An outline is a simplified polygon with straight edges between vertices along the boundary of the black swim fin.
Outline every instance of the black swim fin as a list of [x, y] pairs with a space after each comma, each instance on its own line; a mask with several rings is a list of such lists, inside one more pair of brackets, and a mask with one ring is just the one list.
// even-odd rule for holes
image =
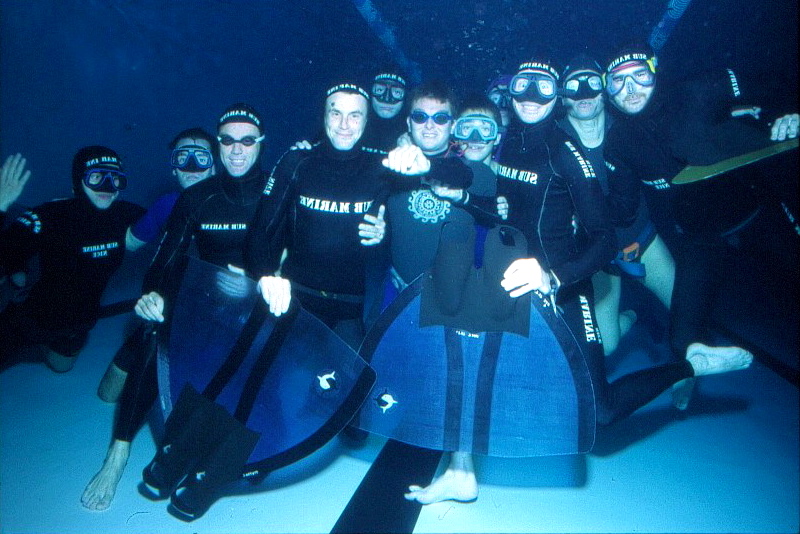
[[455, 315], [461, 307], [464, 300], [464, 292], [471, 272], [474, 259], [475, 239], [475, 226], [450, 222], [444, 225], [441, 231], [440, 241], [431, 271], [432, 285], [438, 307], [445, 315]]
[[221, 496], [224, 487], [242, 478], [242, 471], [261, 434], [248, 429], [219, 405], [215, 404], [200, 446], [204, 456], [172, 494], [169, 512], [176, 517], [184, 521], [192, 521], [204, 515], [215, 501]]
[[210, 407], [214, 404], [195, 390], [191, 385], [187, 384], [182, 391], [176, 404], [165, 423], [165, 431], [161, 446], [153, 459], [144, 469], [142, 474], [143, 482], [139, 489], [141, 494], [151, 500], [167, 499], [186, 474], [200, 459], [200, 441], [203, 428], [207, 426], [212, 414]]

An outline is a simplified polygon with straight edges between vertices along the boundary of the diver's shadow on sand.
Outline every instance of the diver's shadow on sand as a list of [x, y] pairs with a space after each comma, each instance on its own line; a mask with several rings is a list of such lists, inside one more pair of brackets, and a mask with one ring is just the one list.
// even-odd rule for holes
[[672, 424], [678, 424], [683, 420], [690, 417], [722, 415], [742, 412], [748, 409], [749, 401], [740, 397], [713, 396], [707, 395], [696, 389], [687, 410], [679, 411], [671, 406], [653, 409], [634, 414], [622, 420], [607, 427], [598, 428], [595, 445], [591, 452], [594, 456], [605, 457], [618, 453], [631, 445], [656, 433], [663, 428]]

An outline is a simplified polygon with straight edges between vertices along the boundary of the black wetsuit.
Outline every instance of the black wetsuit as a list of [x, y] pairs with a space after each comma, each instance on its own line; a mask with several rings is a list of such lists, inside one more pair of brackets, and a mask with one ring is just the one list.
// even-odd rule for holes
[[[186, 253], [192, 240], [196, 241], [199, 258], [222, 267], [232, 265], [244, 269], [243, 251], [246, 235], [260, 198], [268, 181], [265, 173], [255, 167], [242, 177], [231, 177], [224, 168], [216, 175], [196, 184], [182, 192], [168, 219], [163, 238], [144, 280], [142, 293], [157, 292], [165, 299], [165, 315], [168, 319], [170, 307], [177, 291], [185, 264]], [[146, 358], [138, 359], [138, 365], [131, 369], [121, 396], [113, 434], [115, 440], [130, 441], [141, 426], [158, 393], [155, 351], [149, 351]]]
[[361, 142], [364, 146], [379, 149], [385, 151], [390, 151], [396, 147], [398, 138], [404, 133], [408, 131], [406, 120], [406, 116], [402, 111], [392, 118], [386, 119], [379, 117], [370, 106], [370, 116]]
[[[594, 385], [598, 424], [605, 425], [626, 416], [653, 399], [676, 381], [692, 375], [691, 367], [685, 362], [643, 370], [623, 377], [609, 384], [606, 377], [604, 355], [593, 312], [593, 295], [590, 276], [602, 268], [616, 255], [616, 241], [613, 228], [608, 217], [603, 193], [592, 166], [583, 155], [577, 143], [571, 140], [549, 119], [533, 125], [523, 125], [515, 117], [511, 122], [498, 159], [498, 194], [506, 196], [509, 202], [509, 223], [520, 228], [528, 240], [529, 254], [537, 259], [543, 268], [554, 274], [561, 286], [557, 292], [556, 301], [576, 338], [584, 347], [585, 356]], [[580, 239], [573, 226], [573, 218], [577, 219], [586, 235]]]
[[[357, 230], [367, 213], [375, 215], [388, 187], [387, 176], [390, 172], [380, 163], [386, 154], [359, 145], [348, 151], [336, 150], [327, 138], [312, 149], [287, 151], [276, 166], [271, 177], [280, 193], [267, 195], [263, 199], [253, 222], [247, 245], [248, 272], [256, 279], [273, 275], [280, 267], [282, 276], [291, 280], [293, 296], [299, 299], [305, 309], [318, 317], [356, 349], [361, 341], [366, 269], [376, 251], [374, 246], [363, 246]], [[278, 261], [284, 248], [288, 253], [282, 267]]]
[[[626, 274], [636, 277], [644, 276], [644, 269], [640, 262], [642, 254], [652, 242], [656, 235], [655, 228], [650, 220], [649, 213], [643, 196], [640, 196], [640, 203], [635, 220], [627, 227], [615, 226], [617, 240], [620, 250], [612, 263], [604, 269], [610, 273], [618, 275]], [[565, 117], [557, 121], [558, 126], [573, 140], [580, 144], [582, 151], [591, 164], [605, 195], [609, 194], [608, 181], [608, 170], [604, 159], [603, 144], [593, 148], [589, 148], [582, 144], [579, 134], [566, 116]], [[614, 115], [606, 113], [605, 122], [605, 131], [607, 132], [614, 120]]]
[[703, 165], [761, 148], [769, 144], [768, 134], [752, 127], [747, 119], [733, 119], [730, 115], [731, 106], [741, 103], [741, 90], [732, 72], [728, 71], [715, 80], [696, 81], [679, 87], [673, 98], [657, 86], [646, 109], [631, 117], [620, 113], [606, 136], [605, 157], [613, 169], [609, 176], [610, 199], [613, 215], [622, 226], [636, 217], [640, 190], [644, 191], [651, 217], [676, 259], [676, 275], [670, 313], [671, 345], [675, 358], [683, 359], [687, 348], [693, 342], [714, 343], [708, 328], [713, 300], [733, 261], [734, 250], [730, 245], [759, 213], [758, 196], [748, 176], [750, 169], [728, 172], [725, 176], [678, 186], [670, 182], [687, 164]]
[[[83, 195], [75, 198], [49, 202], [26, 212], [10, 225], [0, 236], [0, 260], [4, 272], [8, 274], [26, 270], [26, 264], [31, 257], [38, 257], [40, 278], [33, 286], [27, 299], [20, 303], [11, 303], [0, 319], [3, 343], [3, 369], [13, 363], [7, 359], [25, 345], [46, 345], [50, 350], [65, 356], [76, 356], [85, 343], [89, 332], [97, 321], [101, 297], [111, 276], [121, 264], [124, 256], [126, 229], [146, 212], [141, 206], [118, 199], [106, 210], [99, 210]], [[0, 227], [4, 225], [5, 214], [1, 214]]]
[[[452, 203], [436, 196], [428, 186], [420, 183], [415, 187], [396, 191], [391, 194], [388, 201], [387, 212], [391, 265], [397, 275], [406, 286], [431, 266], [438, 246], [442, 227], [445, 223], [452, 222], [473, 225], [473, 219], [465, 210], [456, 208]], [[455, 188], [467, 189], [471, 186], [473, 178], [471, 169], [459, 158], [449, 150], [437, 156], [430, 157], [431, 169], [424, 178], [450, 185]]]

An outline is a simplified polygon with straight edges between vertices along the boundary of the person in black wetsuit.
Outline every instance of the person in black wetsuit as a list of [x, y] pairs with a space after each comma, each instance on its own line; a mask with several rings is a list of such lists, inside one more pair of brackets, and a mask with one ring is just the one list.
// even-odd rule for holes
[[[242, 271], [244, 267], [243, 253], [245, 237], [259, 200], [268, 183], [267, 176], [258, 166], [261, 142], [264, 138], [262, 122], [257, 112], [247, 104], [235, 104], [224, 112], [218, 122], [219, 160], [221, 167], [216, 175], [184, 190], [179, 197], [167, 221], [164, 236], [143, 282], [143, 295], [136, 304], [135, 313], [147, 322], [162, 323], [169, 314], [170, 300], [177, 290], [185, 263], [185, 256], [191, 242], [195, 240], [200, 258], [216, 265]], [[146, 358], [142, 358], [131, 368], [120, 398], [113, 430], [113, 440], [101, 469], [88, 484], [81, 499], [85, 507], [97, 510], [106, 509], [110, 504], [129, 456], [131, 441], [143, 424], [156, 398], [158, 391], [155, 350], [148, 350]], [[153, 348], [152, 330], [147, 330], [147, 338], [141, 343]], [[232, 271], [231, 282], [235, 286], [238, 275]]]
[[[459, 115], [454, 124], [452, 136], [456, 143], [464, 161], [473, 173], [473, 180], [468, 190], [454, 189], [443, 186], [433, 186], [434, 194], [454, 202], [455, 206], [466, 208], [475, 219], [476, 229], [482, 234], [476, 237], [481, 251], [476, 250], [476, 256], [481, 256], [485, 231], [501, 221], [501, 216], [489, 211], [497, 206], [496, 189], [496, 177], [491, 167], [492, 157], [501, 140], [502, 112], [493, 101], [484, 95], [471, 94], [462, 100]], [[411, 485], [404, 498], [426, 504], [446, 500], [471, 501], [478, 497], [478, 488], [472, 455], [463, 451], [452, 451], [446, 471], [428, 486]]]
[[[595, 309], [605, 354], [610, 355], [617, 347], [620, 339], [637, 319], [634, 310], [626, 310], [620, 313], [619, 307], [624, 279], [638, 280], [655, 295], [664, 306], [669, 309], [674, 279], [674, 261], [662, 239], [657, 234], [642, 199], [637, 218], [631, 225], [625, 228], [615, 227], [620, 250], [612, 263], [593, 275], [592, 280], [595, 296]], [[603, 156], [603, 146], [606, 131], [610, 128], [614, 118], [606, 109], [602, 77], [603, 70], [597, 61], [581, 53], [570, 61], [563, 74], [562, 93], [566, 116], [558, 120], [558, 125], [573, 139], [581, 144], [582, 150], [591, 163], [605, 194], [609, 193], [607, 170]]]
[[456, 112], [455, 94], [445, 85], [437, 81], [430, 81], [414, 89], [410, 102], [410, 109], [407, 121], [411, 144], [404, 146], [396, 154], [413, 153], [425, 166], [420, 169], [421, 183], [410, 190], [398, 190], [390, 195], [387, 208], [390, 254], [393, 282], [400, 291], [431, 266], [438, 246], [442, 227], [449, 222], [470, 225], [474, 223], [472, 216], [464, 209], [455, 209], [454, 204], [459, 204], [438, 196], [433, 188], [441, 185], [460, 190], [466, 190], [471, 186], [473, 178], [471, 170], [458, 156], [450, 142], [450, 135]]
[[[386, 154], [363, 146], [362, 137], [367, 124], [368, 96], [365, 90], [351, 83], [336, 84], [328, 90], [324, 110], [325, 139], [308, 150], [288, 150], [270, 174], [277, 194], [264, 195], [247, 241], [247, 270], [258, 282], [261, 293], [273, 314], [279, 316], [287, 311], [292, 298], [297, 298], [306, 310], [314, 314], [356, 350], [364, 334], [363, 317], [366, 267], [371, 255], [370, 247], [380, 244], [385, 234], [384, 210], [379, 197], [386, 192], [388, 171], [381, 163]], [[285, 259], [280, 259], [286, 249]]]
[[[713, 360], [700, 352], [687, 359], [634, 372], [609, 383], [606, 376], [604, 357], [592, 310], [593, 298], [590, 276], [616, 256], [616, 238], [607, 214], [605, 199], [593, 168], [576, 143], [557, 127], [551, 116], [556, 94], [557, 72], [547, 62], [529, 62], [521, 65], [509, 88], [512, 95], [515, 115], [504, 140], [498, 160], [498, 192], [505, 193], [509, 202], [509, 220], [518, 225], [527, 237], [531, 257], [514, 261], [506, 271], [502, 285], [514, 298], [535, 290], [551, 297], [578, 340], [583, 344], [586, 361], [595, 391], [597, 424], [607, 425], [627, 416], [650, 401], [674, 383], [693, 376], [746, 368], [751, 360], [748, 355], [728, 354]], [[573, 229], [573, 220], [579, 221], [578, 230]]]
[[[71, 370], [98, 317], [101, 296], [111, 276], [121, 265], [125, 251], [125, 232], [145, 211], [139, 205], [118, 199], [121, 190], [127, 186], [127, 180], [119, 156], [109, 148], [100, 145], [81, 148], [74, 156], [72, 167], [72, 183], [74, 198], [50, 201], [26, 212], [0, 234], [0, 266], [4, 273], [11, 274], [24, 271], [28, 260], [35, 256], [39, 262], [38, 277], [25, 301], [9, 304], [0, 317], [0, 331], [3, 342], [0, 352], [0, 369], [4, 370], [22, 360], [44, 361], [52, 370], [61, 373]], [[5, 210], [0, 212], [0, 227], [4, 226]], [[9, 181], [3, 180], [3, 187], [9, 186]]]
[[[677, 358], [705, 358], [710, 368], [722, 368], [730, 361], [750, 362], [753, 356], [740, 347], [715, 347], [708, 328], [713, 299], [734, 258], [731, 243], [740, 240], [760, 210], [753, 185], [741, 171], [728, 172], [724, 177], [674, 187], [670, 181], [688, 164], [708, 164], [769, 145], [768, 136], [745, 123], [758, 117], [760, 108], [744, 105], [742, 89], [733, 70], [722, 71], [717, 81], [711, 76], [705, 82], [692, 82], [677, 89], [674, 98], [657, 83], [656, 59], [647, 46], [631, 46], [615, 55], [606, 68], [606, 89], [618, 113], [614, 123], [606, 135], [605, 156], [610, 168], [609, 181], [611, 213], [623, 227], [637, 217], [640, 191], [643, 190], [652, 219], [659, 233], [673, 250], [676, 261], [676, 274], [670, 314], [670, 345]], [[775, 120], [771, 134], [773, 141], [797, 136], [799, 118], [795, 113]], [[686, 409], [694, 380], [688, 380], [675, 392], [678, 408]]]
[[[361, 146], [386, 152], [395, 148], [399, 137], [406, 132], [405, 115], [402, 113], [407, 89], [407, 81], [397, 68], [392, 67], [384, 70], [373, 78], [370, 95], [370, 103], [365, 130], [360, 141]], [[322, 130], [314, 138], [297, 142], [292, 148], [296, 150], [310, 150], [312, 146], [324, 141], [326, 135]]]
[[[196, 127], [183, 130], [170, 142], [172, 172], [182, 190], [211, 176], [215, 171], [212, 151], [215, 141], [211, 135], [201, 128]], [[172, 191], [161, 196], [152, 204], [145, 215], [129, 228], [126, 237], [126, 249], [137, 250], [146, 244], [154, 241], [162, 235], [167, 219], [179, 196], [179, 191]], [[117, 352], [108, 367], [98, 387], [98, 396], [106, 402], [116, 402], [120, 394], [132, 362], [130, 358], [136, 358], [139, 354], [137, 339], [142, 337], [134, 332]]]
[[364, 146], [389, 151], [397, 147], [397, 140], [406, 130], [405, 115], [402, 113], [407, 89], [407, 82], [397, 69], [386, 69], [374, 77], [371, 89], [370, 108], [369, 118], [362, 142]]
[[[472, 172], [451, 148], [450, 133], [456, 111], [455, 98], [451, 89], [439, 81], [432, 81], [415, 88], [410, 99], [410, 112], [406, 119], [411, 144], [403, 144], [388, 154], [385, 164], [394, 172], [418, 177], [415, 181], [393, 189], [388, 199], [387, 222], [390, 256], [390, 283], [384, 284], [389, 295], [405, 288], [432, 265], [443, 228], [447, 223], [454, 222], [471, 227], [474, 223], [473, 217], [455, 201], [439, 196], [435, 191], [469, 203], [469, 197], [461, 194], [472, 184]], [[420, 502], [403, 499], [410, 486], [431, 480], [443, 453], [389, 439], [334, 527], [332, 532], [383, 532], [412, 530], [421, 506]]]

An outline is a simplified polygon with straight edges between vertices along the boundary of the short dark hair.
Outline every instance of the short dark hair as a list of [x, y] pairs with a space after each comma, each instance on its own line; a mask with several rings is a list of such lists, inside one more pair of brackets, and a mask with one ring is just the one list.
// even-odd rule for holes
[[212, 148], [215, 146], [216, 139], [204, 129], [200, 127], [193, 127], [184, 130], [177, 134], [169, 144], [169, 148], [173, 150], [177, 147], [178, 142], [182, 139], [189, 138], [206, 140]]
[[480, 93], [470, 93], [464, 97], [460, 104], [460, 108], [459, 115], [468, 110], [474, 110], [485, 111], [499, 126], [501, 123], [501, 117], [499, 108], [494, 102], [485, 95]]
[[422, 98], [430, 98], [450, 105], [452, 114], [457, 114], [458, 102], [455, 93], [449, 85], [440, 80], [430, 80], [414, 88], [408, 101], [410, 105], [409, 109], [412, 109], [415, 103]]

